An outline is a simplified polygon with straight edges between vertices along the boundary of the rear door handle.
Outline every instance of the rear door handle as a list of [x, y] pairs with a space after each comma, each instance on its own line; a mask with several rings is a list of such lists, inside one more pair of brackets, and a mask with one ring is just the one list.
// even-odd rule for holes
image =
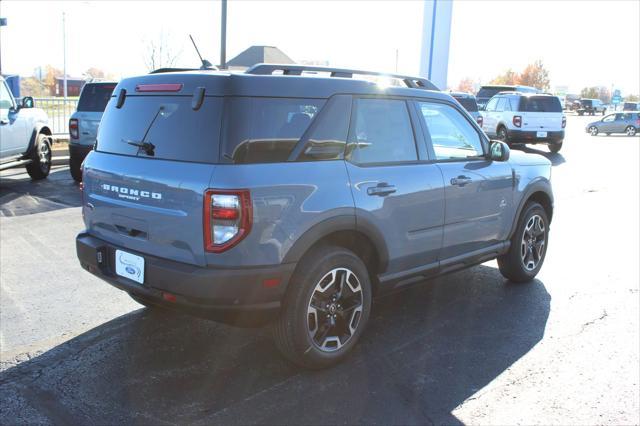
[[451, 185], [458, 186], [464, 186], [472, 182], [472, 181], [471, 177], [461, 175], [456, 178], [452, 178], [450, 181]]
[[390, 185], [386, 182], [382, 182], [376, 186], [367, 188], [367, 194], [373, 196], [384, 196], [388, 195], [397, 191], [397, 189], [394, 185]]

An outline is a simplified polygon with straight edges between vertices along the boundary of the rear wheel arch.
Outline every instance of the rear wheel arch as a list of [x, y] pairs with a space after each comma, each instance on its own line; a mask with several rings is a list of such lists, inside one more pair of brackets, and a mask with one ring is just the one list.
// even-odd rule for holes
[[509, 234], [509, 238], [512, 237], [517, 228], [519, 219], [526, 205], [531, 201], [539, 203], [544, 209], [548, 219], [549, 223], [551, 223], [553, 214], [553, 198], [549, 182], [539, 182], [530, 187], [522, 198], [515, 215], [513, 219], [513, 222], [511, 230]]

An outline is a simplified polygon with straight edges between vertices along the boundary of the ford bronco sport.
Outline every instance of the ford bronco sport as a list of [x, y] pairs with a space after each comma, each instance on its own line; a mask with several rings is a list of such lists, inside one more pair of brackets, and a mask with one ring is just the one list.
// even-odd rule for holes
[[355, 346], [371, 315], [372, 298], [430, 278], [497, 258], [501, 274], [515, 282], [532, 281], [544, 262], [553, 210], [550, 162], [542, 156], [513, 152], [502, 141], [490, 142], [472, 117], [454, 99], [423, 78], [389, 75], [405, 87], [385, 86], [353, 77], [370, 72], [305, 66], [260, 64], [241, 74], [206, 71], [160, 73], [125, 79], [117, 85], [103, 115], [95, 148], [83, 163], [83, 216], [86, 229], [77, 236], [77, 254], [83, 267], [146, 306], [171, 308], [237, 324], [248, 319], [271, 320], [277, 346], [290, 360], [310, 368], [326, 367], [342, 359]]

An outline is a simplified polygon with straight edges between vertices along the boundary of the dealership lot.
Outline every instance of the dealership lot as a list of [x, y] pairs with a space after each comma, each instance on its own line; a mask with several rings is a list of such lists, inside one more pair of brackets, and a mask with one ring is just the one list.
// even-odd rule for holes
[[639, 406], [639, 299], [638, 242], [640, 137], [587, 135], [585, 124], [598, 118], [569, 116], [564, 147], [559, 154], [549, 154], [545, 147], [524, 148], [527, 152], [541, 153], [552, 161], [556, 207], [546, 262], [537, 280], [527, 285], [506, 284], [493, 261], [377, 301], [369, 327], [353, 355], [344, 363], [326, 371], [308, 372], [286, 364], [274, 347], [267, 329], [239, 329], [181, 315], [153, 313], [81, 269], [75, 257], [75, 235], [82, 229], [79, 192], [66, 167], [56, 166], [47, 181], [32, 183], [20, 169], [3, 172], [0, 184], [0, 259], [2, 268], [0, 310], [0, 422], [4, 424], [34, 422], [55, 423], [255, 423], [448, 423], [507, 424], [530, 423], [637, 423]]

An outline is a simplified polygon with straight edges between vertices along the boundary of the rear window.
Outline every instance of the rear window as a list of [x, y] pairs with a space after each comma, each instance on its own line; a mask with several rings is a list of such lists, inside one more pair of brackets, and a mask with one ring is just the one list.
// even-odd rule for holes
[[580, 100], [581, 105], [586, 106], [590, 106], [592, 105], [592, 101], [591, 100], [583, 99], [584, 100]]
[[455, 98], [467, 111], [472, 112], [476, 112], [478, 111], [478, 107], [475, 99], [474, 98], [466, 97], [455, 97]]
[[89, 83], [84, 86], [78, 102], [77, 110], [85, 112], [102, 112], [104, 111], [113, 91], [115, 87], [115, 84], [95, 84]]
[[522, 96], [520, 102], [519, 111], [524, 112], [562, 112], [562, 107], [560, 102], [558, 98], [554, 96], [534, 96], [526, 97]]
[[221, 125], [223, 101], [221, 97], [205, 97], [202, 106], [197, 110], [192, 109], [192, 96], [127, 96], [122, 108], [116, 108], [116, 97], [112, 98], [102, 118], [98, 133], [96, 150], [115, 154], [181, 161], [208, 163], [218, 163], [219, 139]]
[[297, 143], [303, 135], [326, 101], [321, 99], [285, 98], [266, 98], [234, 97], [228, 99], [221, 159], [222, 162], [243, 163], [269, 163], [286, 161]]

